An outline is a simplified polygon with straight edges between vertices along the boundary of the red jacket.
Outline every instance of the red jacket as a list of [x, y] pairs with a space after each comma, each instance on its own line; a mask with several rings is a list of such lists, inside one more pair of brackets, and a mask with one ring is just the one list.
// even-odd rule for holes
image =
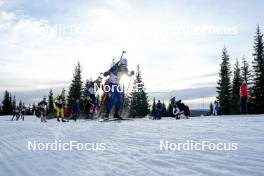
[[240, 97], [248, 97], [248, 92], [247, 85], [243, 84], [240, 86]]

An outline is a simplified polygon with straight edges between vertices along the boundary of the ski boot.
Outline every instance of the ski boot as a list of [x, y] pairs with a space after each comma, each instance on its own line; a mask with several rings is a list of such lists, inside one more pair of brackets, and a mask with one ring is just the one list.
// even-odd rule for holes
[[60, 120], [63, 122], [68, 122], [64, 119]]
[[123, 119], [120, 115], [119, 117], [118, 110], [116, 110], [114, 116], [115, 119], [119, 120], [123, 120]]
[[107, 121], [105, 120], [109, 120], [109, 117], [110, 111], [107, 111], [103, 119], [103, 120]]
[[60, 120], [57, 116], [57, 122], [60, 122]]
[[118, 120], [124, 120], [124, 118], [123, 118], [117, 114], [118, 115], [114, 115], [114, 118]]

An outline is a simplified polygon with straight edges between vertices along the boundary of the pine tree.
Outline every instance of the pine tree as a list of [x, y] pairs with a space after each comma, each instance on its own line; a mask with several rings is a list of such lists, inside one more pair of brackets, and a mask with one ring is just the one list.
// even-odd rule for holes
[[54, 101], [52, 88], [49, 92], [48, 101], [48, 112], [53, 112], [54, 108]]
[[151, 112], [151, 116], [155, 116], [156, 114], [156, 101], [154, 96]]
[[16, 97], [14, 95], [12, 102], [12, 106], [13, 112], [16, 108]]
[[19, 107], [21, 108], [23, 104], [21, 100], [19, 102]]
[[254, 56], [253, 65], [254, 76], [253, 79], [253, 101], [256, 108], [256, 112], [259, 113], [264, 113], [264, 51], [263, 36], [260, 30], [260, 28], [261, 27], [257, 26], [257, 30], [254, 43], [254, 49], [253, 58]]
[[148, 98], [146, 93], [145, 90], [144, 84], [142, 80], [141, 73], [139, 65], [137, 67], [136, 77], [133, 84], [133, 89], [130, 95], [130, 115], [133, 117], [142, 117], [146, 116], [149, 112]]
[[2, 102], [3, 106], [2, 108], [2, 112], [4, 115], [8, 115], [12, 114], [13, 110], [12, 103], [12, 98], [10, 93], [6, 90], [4, 93], [4, 97]]
[[162, 107], [162, 117], [166, 117], [167, 115], [167, 109], [165, 104], [163, 100]]
[[27, 115], [32, 115], [31, 108], [31, 104], [28, 105]]
[[238, 60], [237, 59], [234, 67], [233, 77], [232, 86], [231, 104], [231, 113], [234, 114], [239, 114], [240, 112], [240, 86], [242, 82], [240, 71], [240, 68]]
[[241, 76], [242, 82], [244, 82], [248, 85], [252, 84], [251, 83], [251, 79], [252, 75], [251, 74], [250, 67], [245, 57], [243, 57], [242, 61], [241, 72]]
[[33, 102], [32, 108], [32, 112], [31, 112], [33, 116], [36, 112], [37, 108], [35, 102]]
[[73, 79], [69, 89], [69, 93], [68, 98], [69, 106], [71, 106], [73, 102], [77, 99], [79, 99], [80, 101], [82, 94], [82, 89], [83, 91], [82, 85], [81, 68], [79, 61], [77, 65], [75, 68], [74, 74], [73, 75]]
[[173, 117], [174, 116], [173, 111], [173, 107], [171, 103], [170, 103], [167, 110], [167, 116], [169, 117]]
[[218, 82], [216, 83], [218, 84], [217, 89], [218, 97], [217, 97], [219, 104], [219, 114], [228, 114], [230, 113], [231, 97], [231, 83], [230, 79], [231, 73], [230, 69], [229, 56], [225, 47], [222, 52], [222, 62], [220, 66], [220, 72], [219, 74], [220, 78]]
[[210, 102], [209, 107], [209, 114], [212, 115], [213, 113], [213, 109], [214, 107], [212, 102]]

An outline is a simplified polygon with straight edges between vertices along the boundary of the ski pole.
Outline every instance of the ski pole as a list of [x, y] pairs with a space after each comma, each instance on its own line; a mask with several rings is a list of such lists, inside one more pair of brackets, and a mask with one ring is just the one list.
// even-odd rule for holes
[[126, 92], [125, 96], [127, 97], [129, 88], [130, 88], [131, 80], [132, 80], [132, 76], [131, 75], [129, 82]]

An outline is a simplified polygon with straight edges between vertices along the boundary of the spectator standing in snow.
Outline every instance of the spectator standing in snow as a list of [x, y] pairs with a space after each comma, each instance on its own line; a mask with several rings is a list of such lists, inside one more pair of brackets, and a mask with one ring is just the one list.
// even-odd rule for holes
[[219, 105], [217, 101], [215, 100], [214, 102], [213, 115], [215, 116], [219, 115], [218, 114]]
[[241, 84], [240, 89], [240, 113], [243, 114], [247, 114], [248, 110], [247, 109], [248, 93], [248, 91], [246, 83], [245, 82]]
[[71, 107], [72, 117], [76, 123], [77, 118], [79, 118], [80, 114], [80, 103], [78, 98], [72, 105]]
[[157, 114], [155, 120], [160, 120], [162, 115], [162, 105], [159, 99], [158, 102], [156, 106], [156, 112]]
[[173, 96], [170, 100], [170, 102], [173, 108], [172, 110], [173, 112], [172, 113], [174, 116], [177, 110], [176, 99], [175, 95], [174, 98]]
[[45, 96], [42, 101], [38, 104], [39, 110], [40, 112], [41, 122], [47, 122], [46, 118], [47, 114], [47, 102]]

